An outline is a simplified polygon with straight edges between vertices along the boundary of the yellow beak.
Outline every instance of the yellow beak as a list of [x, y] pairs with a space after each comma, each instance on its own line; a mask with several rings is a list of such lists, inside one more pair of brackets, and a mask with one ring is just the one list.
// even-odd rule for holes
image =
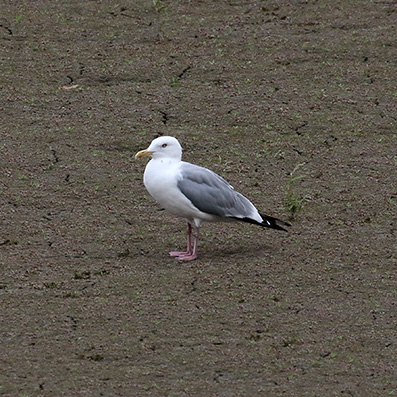
[[143, 150], [136, 153], [135, 157], [136, 159], [144, 157], [149, 156], [153, 153], [153, 151]]

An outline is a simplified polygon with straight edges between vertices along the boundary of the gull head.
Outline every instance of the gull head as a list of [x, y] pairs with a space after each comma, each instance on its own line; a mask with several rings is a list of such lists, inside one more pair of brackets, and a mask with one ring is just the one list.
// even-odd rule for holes
[[177, 139], [173, 137], [169, 136], [163, 136], [153, 140], [147, 149], [139, 151], [135, 156], [135, 158], [140, 158], [150, 156], [154, 159], [166, 159], [181, 160], [182, 154], [182, 148]]

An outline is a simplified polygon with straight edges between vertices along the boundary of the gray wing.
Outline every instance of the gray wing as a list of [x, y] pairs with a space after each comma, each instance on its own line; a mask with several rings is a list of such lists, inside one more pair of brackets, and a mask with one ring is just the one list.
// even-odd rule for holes
[[181, 191], [193, 204], [197, 208], [202, 212], [223, 217], [234, 217], [239, 218], [252, 217], [256, 209], [250, 201], [242, 195], [234, 190], [230, 184], [217, 174], [205, 168], [188, 163], [183, 163], [181, 167], [181, 177], [178, 181], [177, 186]]

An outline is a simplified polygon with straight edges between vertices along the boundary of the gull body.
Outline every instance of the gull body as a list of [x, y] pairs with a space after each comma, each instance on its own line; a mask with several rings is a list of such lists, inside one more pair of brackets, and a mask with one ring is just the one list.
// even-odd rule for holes
[[[191, 260], [196, 259], [200, 223], [205, 222], [219, 222], [242, 221], [280, 230], [286, 230], [281, 226], [290, 226], [285, 222], [259, 213], [255, 206], [246, 198], [235, 190], [229, 183], [211, 170], [182, 161], [182, 148], [177, 139], [173, 137], [165, 136], [154, 139], [148, 148], [137, 153], [136, 158], [151, 156], [152, 158], [147, 165], [144, 174], [144, 185], [152, 197], [166, 210], [172, 214], [186, 219], [188, 223], [188, 246], [185, 252], [171, 252], [170, 255], [180, 260]], [[195, 238], [192, 245], [192, 223], [196, 228]]]

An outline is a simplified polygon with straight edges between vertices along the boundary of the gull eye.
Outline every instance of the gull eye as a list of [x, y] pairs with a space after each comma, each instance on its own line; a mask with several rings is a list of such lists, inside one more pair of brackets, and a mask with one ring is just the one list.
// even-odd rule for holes
[[162, 146], [162, 148], [168, 147], [167, 146], [167, 144], [165, 142]]

